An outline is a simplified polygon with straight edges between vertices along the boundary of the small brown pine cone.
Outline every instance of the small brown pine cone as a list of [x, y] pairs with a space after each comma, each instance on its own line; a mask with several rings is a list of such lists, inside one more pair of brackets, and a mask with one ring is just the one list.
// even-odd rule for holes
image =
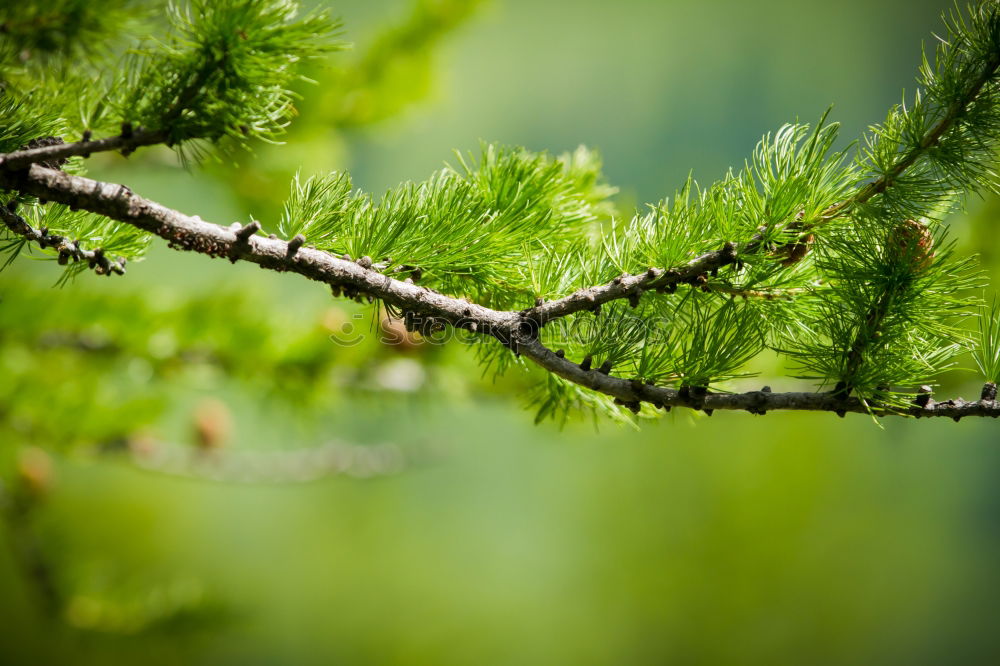
[[811, 250], [814, 239], [814, 234], [810, 234], [799, 238], [797, 242], [784, 245], [776, 249], [773, 256], [780, 260], [781, 265], [785, 267], [790, 267], [801, 261]]
[[890, 232], [887, 242], [887, 254], [891, 257], [910, 264], [915, 270], [927, 269], [937, 254], [933, 251], [933, 236], [928, 226], [916, 220], [908, 219], [895, 226]]

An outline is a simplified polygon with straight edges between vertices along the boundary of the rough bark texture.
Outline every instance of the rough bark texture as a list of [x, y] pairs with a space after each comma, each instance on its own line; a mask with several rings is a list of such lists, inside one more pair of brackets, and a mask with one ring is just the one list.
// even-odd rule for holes
[[95, 140], [85, 139], [78, 142], [57, 144], [25, 149], [0, 156], [0, 170], [11, 171], [26, 169], [33, 164], [57, 162], [76, 156], [88, 157], [93, 153], [120, 150], [127, 155], [138, 147], [163, 143], [167, 136], [165, 132], [144, 130], [133, 131], [126, 129], [121, 135]]
[[469, 322], [478, 322], [480, 332], [509, 336], [523, 320], [518, 313], [496, 311], [476, 304], [446, 296], [428, 288], [397, 280], [371, 269], [325, 252], [254, 234], [258, 226], [237, 224], [227, 227], [206, 222], [195, 216], [189, 216], [134, 194], [126, 186], [101, 182], [32, 164], [28, 171], [0, 173], [0, 186], [103, 215], [135, 226], [165, 239], [173, 249], [189, 250], [234, 261], [243, 260], [280, 272], [293, 272], [338, 288], [349, 287], [360, 295], [368, 295], [405, 310], [440, 318], [453, 325], [464, 325]]

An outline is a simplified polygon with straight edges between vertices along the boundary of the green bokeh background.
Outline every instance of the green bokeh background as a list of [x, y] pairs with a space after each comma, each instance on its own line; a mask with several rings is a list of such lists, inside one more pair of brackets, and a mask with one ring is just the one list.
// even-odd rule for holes
[[[74, 603], [75, 622], [45, 622], [8, 548], [0, 546], [0, 660], [5, 663], [376, 664], [987, 664], [999, 659], [1000, 433], [994, 421], [918, 422], [823, 415], [718, 413], [710, 419], [681, 412], [635, 430], [608, 422], [534, 425], [517, 398], [521, 383], [483, 380], [460, 348], [440, 352], [427, 389], [407, 395], [347, 388], [298, 410], [259, 386], [221, 375], [176, 377], [154, 431], [159, 437], [185, 439], [192, 407], [208, 395], [225, 401], [235, 416], [234, 449], [291, 449], [334, 439], [433, 450], [434, 455], [397, 475], [370, 480], [336, 477], [305, 484], [243, 485], [170, 478], [98, 456], [69, 452], [58, 457], [56, 485], [37, 517], [39, 539], [56, 562]], [[475, 150], [481, 138], [560, 152], [582, 143], [599, 149], [625, 208], [670, 194], [690, 171], [706, 182], [741, 164], [761, 135], [790, 120], [815, 121], [832, 102], [846, 138], [856, 137], [911, 88], [922, 40], [929, 43], [947, 3], [921, 0], [814, 2], [493, 0], [437, 46], [428, 96], [386, 122], [348, 130], [324, 122], [336, 95], [320, 87], [284, 148], [264, 149], [237, 169], [180, 170], [154, 150], [133, 166], [117, 158], [98, 161], [93, 171], [173, 207], [224, 224], [254, 214], [269, 229], [291, 173], [349, 167], [358, 186], [376, 192], [402, 180], [423, 178], [457, 150]], [[328, 291], [302, 280], [168, 251], [161, 243], [123, 279], [80, 278], [57, 296], [138, 294], [158, 303], [224, 288], [241, 292], [259, 318], [280, 330], [312, 331], [331, 306]], [[158, 596], [182, 598], [194, 610], [140, 632], [87, 629], [88, 615], [119, 612]], [[409, 2], [359, 0], [334, 4], [357, 47], [408, 12]], [[970, 202], [971, 213], [953, 223], [966, 248], [995, 256], [995, 202]], [[0, 288], [54, 281], [53, 265], [28, 262], [0, 276]], [[951, 378], [949, 388], [973, 398], [976, 379]], [[5, 449], [21, 444], [14, 428], [4, 428]]]

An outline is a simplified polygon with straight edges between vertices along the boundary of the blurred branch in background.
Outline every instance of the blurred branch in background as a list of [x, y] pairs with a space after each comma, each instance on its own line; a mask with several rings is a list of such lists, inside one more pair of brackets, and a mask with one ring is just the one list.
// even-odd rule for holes
[[305, 483], [332, 476], [343, 476], [365, 479], [398, 474], [418, 461], [417, 453], [406, 453], [403, 448], [392, 444], [358, 445], [336, 440], [302, 449], [257, 451], [237, 449], [205, 452], [187, 445], [170, 444], [150, 439], [139, 438], [128, 442], [131, 462], [143, 470], [194, 479], [228, 483], [255, 483], [274, 484]]
[[[143, 571], [125, 575], [133, 581], [116, 580], [125, 574], [114, 574], [109, 585], [106, 572], [93, 579], [92, 566], [105, 567], [44, 538], [39, 519], [45, 504], [56, 485], [55, 464], [51, 455], [38, 447], [28, 446], [17, 449], [14, 470], [8, 483], [0, 483], [0, 521], [14, 562], [41, 618], [56, 631], [71, 629], [116, 634], [137, 634], [182, 620], [209, 621], [224, 610], [218, 601], [206, 596], [205, 584], [193, 579], [153, 580]], [[254, 451], [227, 448], [229, 412], [222, 403], [207, 400], [196, 409], [194, 425], [195, 445], [168, 444], [140, 434], [125, 442], [128, 463], [143, 471], [201, 481], [247, 484], [298, 484], [335, 476], [367, 479], [395, 475], [407, 467], [437, 458], [441, 451], [405, 449], [390, 443], [364, 447], [337, 440], [305, 449]], [[119, 460], [120, 447], [110, 443], [95, 451], [104, 462]]]
[[88, 570], [105, 568], [106, 564], [91, 560], [67, 545], [63, 538], [54, 539], [47, 529], [44, 510], [56, 485], [56, 464], [50, 454], [40, 448], [28, 446], [17, 450], [15, 468], [8, 485], [0, 484], [0, 521], [14, 564], [20, 570], [20, 579], [33, 603], [34, 611], [52, 638], [77, 630], [117, 635], [137, 634], [175, 623], [193, 621], [205, 626], [221, 614], [221, 606], [205, 598], [204, 586], [198, 581], [177, 579], [166, 582], [154, 579], [146, 572], [133, 572], [129, 575], [103, 573], [95, 578]]
[[[312, 410], [327, 410], [352, 399], [388, 400], [388, 396], [418, 396], [429, 385], [456, 399], [471, 388], [462, 378], [466, 369], [452, 367], [463, 352], [427, 342], [379, 312], [373, 320], [352, 303], [332, 304], [311, 318], [259, 317], [253, 297], [239, 290], [183, 297], [163, 289], [102, 293], [53, 290], [49, 285], [7, 278], [0, 287], [0, 368], [5, 379], [0, 385], [0, 432], [12, 441], [32, 442], [65, 450], [129, 440], [137, 433], [147, 432], [171, 412], [175, 403], [189, 405], [189, 421], [194, 422], [199, 393], [218, 391], [232, 381], [239, 384], [261, 415], [267, 410], [286, 411], [292, 420], [312, 421]], [[36, 312], [31, 318], [22, 316], [29, 307]], [[52, 381], [58, 381], [59, 391], [52, 391]]]
[[205, 598], [202, 584], [189, 580], [164, 583], [153, 579], [145, 572], [133, 572], [131, 585], [118, 574], [100, 583], [85, 572], [96, 564], [66, 545], [64, 539], [53, 539], [45, 528], [45, 506], [56, 486], [56, 465], [52, 457], [40, 448], [21, 447], [17, 452], [15, 469], [8, 487], [0, 484], [0, 524], [4, 528], [14, 564], [19, 568], [22, 582], [43, 625], [53, 638], [77, 630], [123, 635], [136, 634], [181, 621], [209, 622], [221, 609]]

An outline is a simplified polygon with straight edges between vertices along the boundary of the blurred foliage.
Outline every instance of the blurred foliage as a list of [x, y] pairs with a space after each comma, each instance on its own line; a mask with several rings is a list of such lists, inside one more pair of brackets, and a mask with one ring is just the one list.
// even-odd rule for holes
[[87, 0], [50, 0], [45, 3], [18, 2], [4, 4], [0, 9], [0, 34], [4, 35], [0, 47], [0, 81], [6, 82], [20, 71], [31, 69], [36, 73], [47, 67], [60, 67], [69, 59], [75, 59], [78, 66], [105, 50], [125, 33], [131, 33], [149, 15], [138, 0], [106, 0], [98, 4]]
[[71, 632], [49, 630], [31, 621], [29, 588], [12, 580], [9, 559], [2, 570], [4, 630], [21, 638], [4, 646], [16, 663], [72, 654], [75, 663], [277, 662], [468, 663], [777, 663], [989, 663], [996, 654], [994, 607], [997, 499], [989, 490], [998, 456], [987, 436], [990, 424], [963, 424], [959, 443], [952, 423], [909, 423], [879, 443], [862, 420], [844, 422], [835, 436], [811, 419], [713, 419], [640, 435], [612, 428], [598, 436], [574, 428], [561, 440], [509, 416], [508, 409], [424, 405], [417, 413], [371, 405], [354, 408], [353, 421], [367, 421], [379, 437], [414, 437], [413, 425], [448, 442], [448, 458], [434, 466], [373, 483], [330, 481], [302, 488], [216, 486], [164, 479], [111, 465], [81, 461], [56, 464], [59, 484], [38, 526], [47, 544], [69, 560], [79, 598], [123, 597], [130, 588], [152, 596], [158, 587], [178, 585], [227, 602], [228, 612], [210, 622], [174, 624], [141, 636], [92, 631], [81, 645]]
[[87, 114], [87, 129], [105, 129], [104, 119], [167, 132], [167, 144], [181, 149], [186, 142], [216, 143], [224, 137], [239, 145], [247, 145], [249, 139], [277, 140], [292, 118], [294, 93], [289, 87], [301, 78], [300, 65], [345, 47], [336, 38], [342, 26], [325, 11], [314, 11], [300, 16], [297, 3], [284, 1], [215, 0], [208, 2], [193, 0], [185, 5], [167, 5], [171, 28], [167, 36], [131, 53], [105, 97], [98, 100]]
[[423, 100], [433, 92], [435, 55], [449, 34], [473, 18], [476, 12], [488, 0], [413, 0], [399, 12], [386, 14], [373, 34], [355, 42], [353, 52], [305, 70], [308, 82], [298, 86], [297, 119], [290, 125], [282, 145], [258, 145], [242, 156], [240, 170], [220, 165], [211, 172], [240, 197], [240, 205], [263, 221], [277, 219], [281, 202], [287, 194], [287, 185], [296, 173], [307, 177], [324, 174], [343, 168], [346, 157], [342, 133], [347, 130], [383, 122], [406, 111], [413, 104]]
[[333, 126], [343, 128], [369, 124], [390, 119], [414, 102], [428, 96], [433, 84], [432, 65], [436, 46], [445, 36], [468, 20], [486, 0], [418, 0], [411, 5], [409, 16], [383, 30], [366, 43], [356, 59], [346, 66], [334, 69], [320, 83], [325, 95], [316, 96], [310, 102], [318, 107], [331, 109], [334, 113], [325, 119]]
[[[309, 419], [312, 412], [327, 410], [348, 395], [397, 391], [410, 392], [441, 384], [435, 374], [459, 375], [460, 371], [440, 362], [457, 354], [407, 331], [382, 312], [335, 302], [302, 322], [257, 314], [257, 300], [240, 291], [223, 291], [184, 299], [166, 289], [151, 289], [142, 293], [94, 294], [85, 290], [53, 290], [49, 285], [9, 279], [0, 284], [0, 364], [5, 381], [0, 389], [0, 432], [5, 439], [70, 450], [74, 445], [107, 446], [128, 440], [130, 435], [152, 427], [165, 415], [169, 404], [189, 391], [208, 393], [227, 382], [234, 382], [289, 419]], [[72, 419], [54, 419], [52, 414], [75, 414]], [[440, 389], [449, 396], [448, 381]]]

